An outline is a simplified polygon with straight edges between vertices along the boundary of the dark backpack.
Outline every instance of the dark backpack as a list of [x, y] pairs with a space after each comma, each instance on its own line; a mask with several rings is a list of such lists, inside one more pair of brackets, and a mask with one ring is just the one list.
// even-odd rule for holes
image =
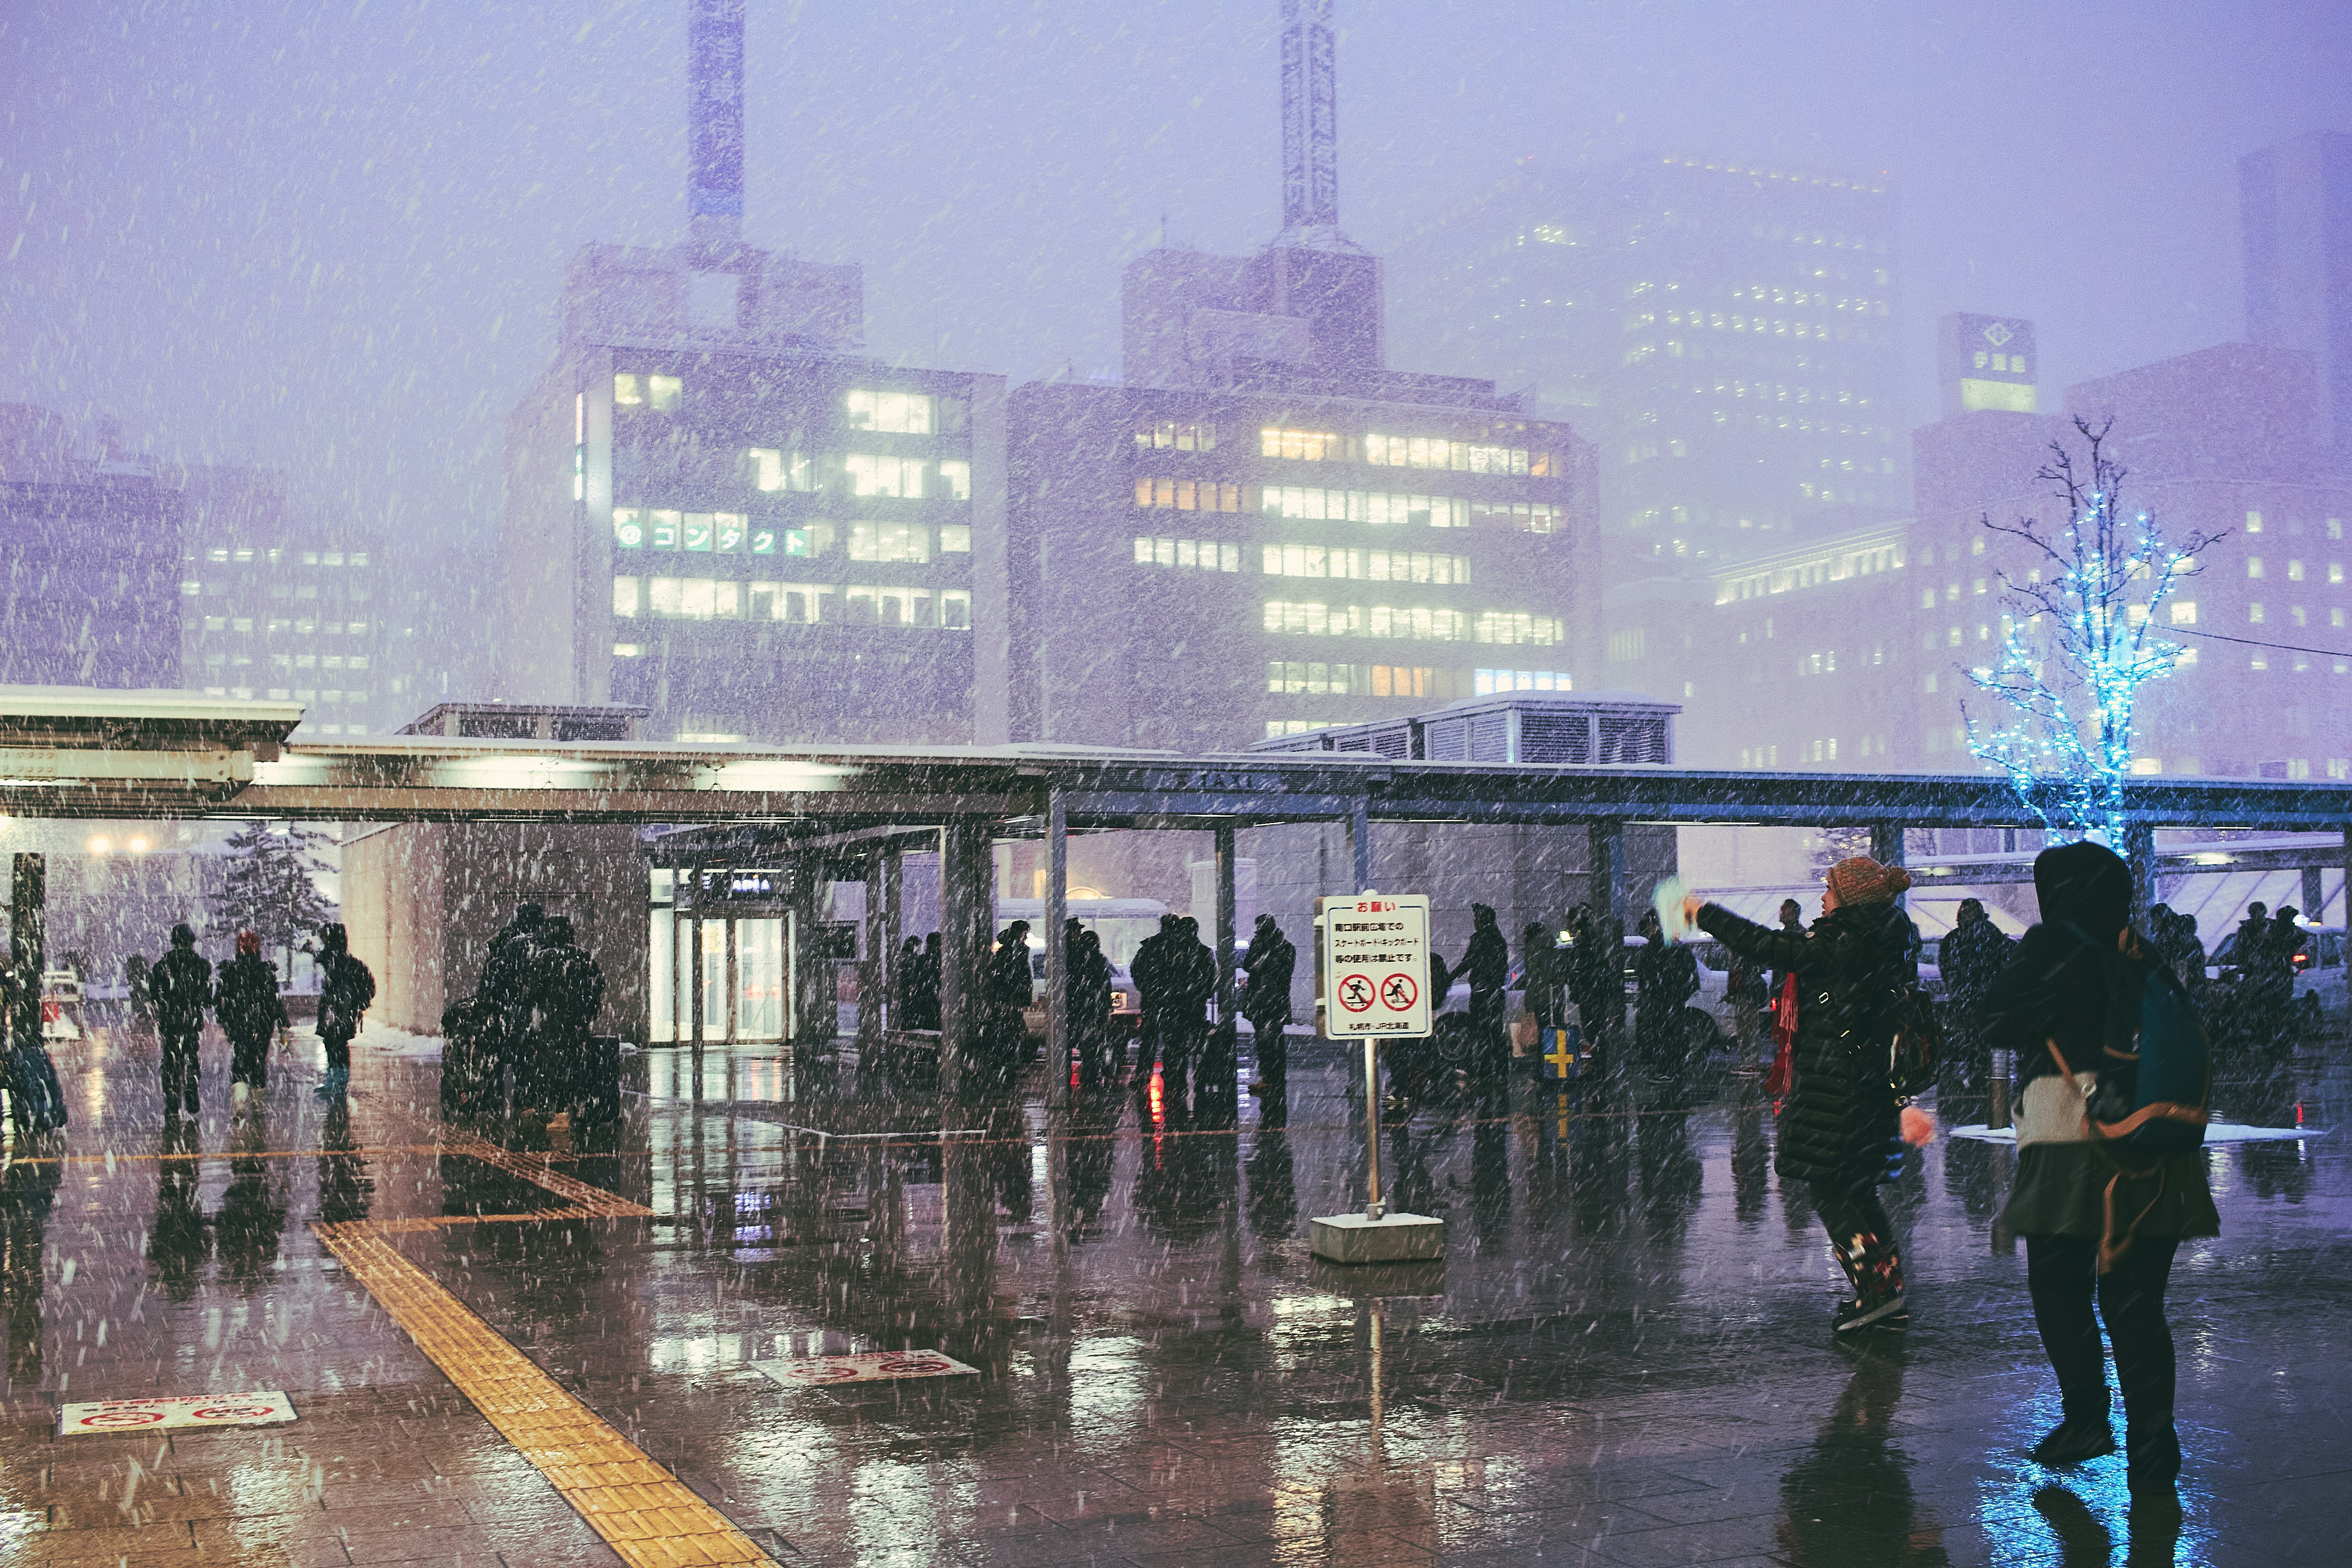
[[2152, 1159], [2189, 1152], [2202, 1147], [2207, 1125], [2210, 1081], [2210, 1044], [2178, 977], [2159, 963], [2142, 970], [2120, 952], [2099, 944], [2070, 922], [2063, 928], [2099, 954], [2110, 997], [2129, 989], [2134, 975], [2138, 973], [2139, 1026], [2128, 1054], [2108, 1046], [2106, 1054], [2137, 1063], [2135, 1091], [2129, 1113], [2113, 1120], [2090, 1119], [2094, 1130], [2118, 1147]]
[[1882, 1026], [1887, 1038], [1889, 1087], [1899, 1100], [1907, 1100], [1924, 1093], [1934, 1083], [1937, 1063], [1944, 1050], [1942, 1027], [1930, 994], [1915, 980], [1894, 989]]

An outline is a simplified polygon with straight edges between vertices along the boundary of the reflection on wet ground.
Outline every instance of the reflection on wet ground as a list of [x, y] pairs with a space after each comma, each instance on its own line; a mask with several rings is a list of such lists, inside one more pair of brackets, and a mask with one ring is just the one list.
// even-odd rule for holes
[[[1069, 1109], [897, 1098], [846, 1070], [776, 1053], [638, 1058], [625, 1121], [600, 1142], [513, 1151], [439, 1123], [435, 1064], [362, 1051], [349, 1108], [322, 1109], [299, 1068], [280, 1068], [259, 1114], [232, 1122], [211, 1077], [197, 1123], [163, 1123], [152, 1042], [97, 1038], [59, 1059], [77, 1120], [62, 1140], [20, 1142], [0, 1178], [0, 1284], [8, 1423], [0, 1432], [0, 1561], [654, 1562], [659, 1542], [614, 1534], [618, 1472], [675, 1479], [729, 1538], [789, 1563], [1774, 1563], [1802, 1564], [2315, 1563], [2352, 1559], [2344, 1134], [2209, 1151], [2224, 1237], [2183, 1249], [2173, 1294], [2189, 1466], [2179, 1526], [2133, 1534], [2118, 1458], [2053, 1477], [2021, 1454], [2056, 1411], [2023, 1296], [2022, 1247], [1994, 1226], [2013, 1153], [1944, 1139], [1914, 1154], [1889, 1203], [1908, 1239], [1916, 1324], [1908, 1337], [1842, 1347], [1827, 1332], [1834, 1276], [1810, 1214], [1771, 1171], [1772, 1116], [1752, 1094], [1570, 1096], [1531, 1083], [1424, 1110], [1384, 1136], [1398, 1203], [1448, 1221], [1443, 1264], [1349, 1272], [1307, 1254], [1306, 1220], [1360, 1199], [1360, 1100], [1341, 1058], [1295, 1051], [1286, 1126], [1190, 1125], [1150, 1094], [1083, 1094]], [[62, 1401], [284, 1387], [302, 1417], [291, 1427], [54, 1437]], [[2272, 1065], [2223, 1086], [2233, 1118], [2335, 1129], [2352, 1104], [2342, 1058]], [[761, 1360], [911, 1347], [943, 1350], [978, 1375], [785, 1389], [753, 1368]], [[527, 1373], [561, 1442], [477, 1410]], [[376, 1269], [338, 1261], [319, 1225], [390, 1249]], [[430, 1356], [386, 1312], [444, 1326]]]

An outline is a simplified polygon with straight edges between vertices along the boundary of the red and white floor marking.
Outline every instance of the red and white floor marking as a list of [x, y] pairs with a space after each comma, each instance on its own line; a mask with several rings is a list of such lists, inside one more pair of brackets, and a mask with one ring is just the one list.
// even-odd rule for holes
[[251, 1391], [236, 1394], [66, 1404], [59, 1412], [58, 1435], [139, 1432], [192, 1427], [252, 1426], [289, 1422], [298, 1418], [288, 1396], [283, 1391]]
[[914, 1378], [977, 1374], [978, 1370], [933, 1350], [915, 1350], [761, 1361], [751, 1363], [757, 1370], [787, 1389]]

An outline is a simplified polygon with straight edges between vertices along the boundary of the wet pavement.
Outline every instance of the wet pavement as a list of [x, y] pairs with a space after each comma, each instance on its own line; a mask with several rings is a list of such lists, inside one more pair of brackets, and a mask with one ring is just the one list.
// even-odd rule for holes
[[[838, 1564], [1262, 1563], [2317, 1563], [2352, 1560], [2351, 1132], [2208, 1151], [2225, 1234], [2182, 1248], [2172, 1293], [2187, 1467], [2179, 1529], [2131, 1531], [2119, 1457], [2053, 1476], [2021, 1452], [2057, 1413], [2024, 1297], [2022, 1247], [1993, 1227], [2013, 1156], [2001, 1147], [1939, 1138], [1889, 1191], [1906, 1244], [1915, 1328], [1857, 1348], [1831, 1342], [1833, 1272], [1810, 1212], [1771, 1173], [1769, 1117], [1738, 1090], [1566, 1103], [1542, 1085], [1415, 1115], [1383, 1156], [1400, 1204], [1448, 1221], [1443, 1264], [1349, 1272], [1307, 1255], [1307, 1219], [1360, 1204], [1360, 1104], [1342, 1057], [1295, 1047], [1287, 1129], [1264, 1128], [1246, 1097], [1236, 1127], [1193, 1127], [1125, 1092], [973, 1107], [859, 1089], [854, 1073], [768, 1051], [638, 1058], [625, 1121], [603, 1148], [515, 1152], [439, 1121], [436, 1063], [360, 1046], [348, 1111], [320, 1107], [303, 1056], [279, 1067], [260, 1116], [228, 1118], [225, 1048], [207, 1043], [204, 1117], [166, 1131], [152, 1041], [100, 1037], [57, 1053], [75, 1121], [61, 1139], [17, 1141], [0, 1183], [5, 1426], [0, 1426], [0, 1563], [587, 1563], [757, 1560]], [[277, 1426], [57, 1436], [65, 1401], [286, 1389], [299, 1419]], [[2340, 1052], [2224, 1086], [2236, 1119], [2342, 1128], [2352, 1079]], [[974, 1374], [787, 1388], [752, 1363], [908, 1348], [941, 1351]]]

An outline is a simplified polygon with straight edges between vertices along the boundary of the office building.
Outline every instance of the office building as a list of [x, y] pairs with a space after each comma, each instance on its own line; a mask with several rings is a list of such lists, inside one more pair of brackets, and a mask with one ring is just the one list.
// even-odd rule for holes
[[2108, 451], [2128, 469], [2123, 503], [2158, 518], [2168, 537], [2220, 536], [2159, 612], [2161, 631], [2187, 650], [2177, 670], [2140, 690], [2136, 771], [2152, 774], [2294, 778], [2352, 777], [2351, 485], [2326, 466], [2312, 357], [2288, 350], [2227, 343], [2071, 387], [2061, 416], [1979, 409], [1917, 431], [1918, 507], [1913, 517], [1717, 565], [1691, 603], [1668, 606], [1663, 596], [1624, 608], [1612, 637], [1647, 636], [1653, 656], [1626, 678], [1685, 703], [1682, 750], [1698, 766], [1974, 772], [1964, 713], [1998, 721], [2002, 712], [1971, 685], [1967, 670], [1996, 662], [2010, 624], [2000, 575], [2021, 582], [2049, 563], [1984, 524], [2033, 517], [2047, 533], [2065, 519], [2038, 474], [2057, 438], [2087, 461], [2071, 416], [2114, 424]]
[[137, 689], [168, 689], [181, 685], [180, 576], [182, 497], [157, 480], [152, 463], [124, 449], [110, 430], [94, 455], [79, 455], [67, 424], [48, 410], [25, 405], [0, 405], [0, 683]]
[[2302, 351], [2312, 355], [2316, 364], [2320, 433], [2336, 468], [2352, 467], [2352, 133], [2315, 132], [2242, 157], [2240, 164], [2246, 290], [2246, 336], [2250, 342]]
[[1381, 263], [1339, 231], [1334, 168], [1335, 95], [1328, 0], [1293, 0], [1284, 7], [1285, 225], [1265, 250], [1243, 258], [1158, 248], [1129, 265], [1123, 285], [1125, 382], [1025, 384], [1008, 401], [1014, 738], [1028, 741], [1219, 750], [1327, 725], [1400, 716], [1447, 700], [1498, 690], [1568, 690], [1587, 679], [1599, 649], [1593, 449], [1564, 423], [1536, 418], [1487, 381], [1388, 368]]
[[1590, 168], [1523, 167], [1493, 191], [1424, 229], [1404, 253], [1423, 314], [1410, 325], [1415, 338], [1505, 386], [1533, 388], [1535, 408], [1571, 410], [1599, 445], [1601, 503], [1616, 576], [1641, 575], [1655, 558], [1700, 558], [1759, 549], [1756, 533], [1902, 510], [1906, 499], [1897, 334], [1902, 325], [1895, 200], [1883, 176], [1830, 173], [1777, 163], [1659, 153]]
[[498, 691], [514, 702], [635, 704], [649, 709], [654, 738], [954, 742], [1002, 738], [1005, 729], [1003, 379], [886, 365], [863, 354], [860, 268], [803, 262], [741, 244], [740, 0], [699, 0], [691, 7], [693, 219], [688, 244], [664, 248], [589, 245], [571, 263], [562, 304], [559, 356], [509, 418], [506, 524], [500, 543]]
[[172, 475], [184, 497], [181, 639], [187, 681], [213, 696], [300, 702], [305, 711], [296, 739], [383, 733], [392, 722], [386, 686], [383, 544], [373, 534], [318, 524], [289, 511], [283, 472], [238, 467], [188, 467]]

